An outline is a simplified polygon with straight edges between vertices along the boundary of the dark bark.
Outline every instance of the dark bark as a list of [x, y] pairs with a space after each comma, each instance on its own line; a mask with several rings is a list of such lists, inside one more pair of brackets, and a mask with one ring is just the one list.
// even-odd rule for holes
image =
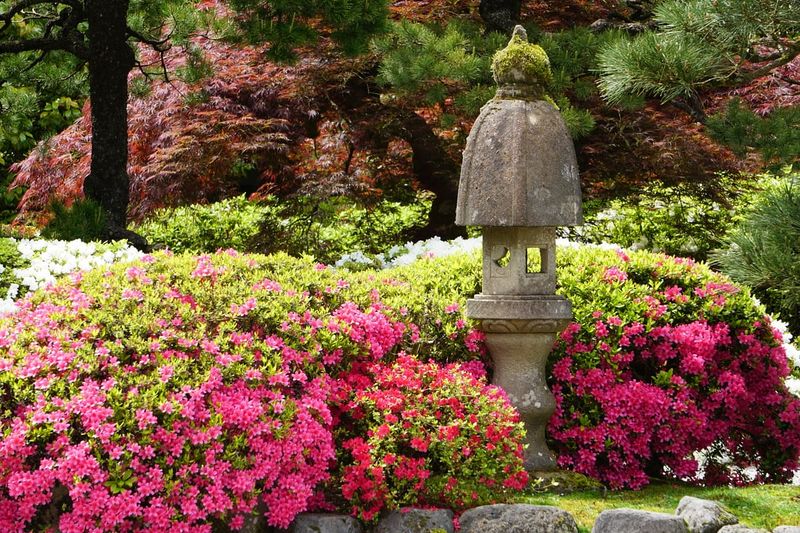
[[[371, 144], [373, 148], [385, 149], [389, 138], [395, 137], [405, 139], [411, 145], [413, 170], [416, 180], [422, 188], [435, 194], [427, 225], [408, 237], [418, 240], [439, 236], [446, 239], [466, 235], [466, 229], [455, 225], [455, 213], [460, 173], [460, 161], [456, 161], [449, 155], [428, 123], [419, 115], [408, 109], [380, 104], [379, 95], [369, 83], [377, 73], [378, 63], [365, 68], [361, 76], [354, 76], [336, 93], [327, 94], [328, 103], [334, 103], [337, 110], [359, 120], [373, 124], [375, 128], [361, 142]], [[324, 106], [319, 110], [323, 115], [328, 108]]]
[[399, 136], [409, 142], [413, 151], [412, 160], [413, 170], [417, 180], [423, 188], [435, 194], [427, 225], [414, 234], [413, 239], [421, 240], [437, 236], [448, 239], [466, 235], [466, 229], [455, 225], [455, 214], [460, 172], [460, 164], [452, 159], [442, 146], [441, 141], [422, 117], [412, 111], [400, 110], [396, 116]]
[[519, 23], [521, 8], [521, 0], [481, 0], [479, 6], [479, 13], [484, 23], [487, 32], [495, 31], [508, 34], [510, 35], [515, 25]]
[[109, 226], [109, 234], [120, 234], [126, 227], [129, 196], [129, 180], [127, 172], [128, 148], [127, 107], [128, 89], [127, 84], [128, 74], [135, 64], [135, 56], [127, 40], [127, 22], [128, 0], [87, 0], [87, 18], [88, 22], [90, 91], [92, 127], [92, 155], [90, 173], [86, 178], [84, 185], [85, 196], [101, 205], [106, 213]]

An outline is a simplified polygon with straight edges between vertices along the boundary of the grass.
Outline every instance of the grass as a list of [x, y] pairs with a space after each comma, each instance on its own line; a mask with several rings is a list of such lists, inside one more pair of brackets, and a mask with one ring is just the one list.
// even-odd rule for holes
[[618, 491], [586, 490], [565, 494], [533, 494], [526, 497], [519, 502], [541, 505], [551, 505], [559, 507], [571, 513], [575, 518], [582, 532], [589, 532], [597, 516], [604, 510], [624, 507], [673, 514], [681, 498], [688, 495], [717, 501], [738, 517], [741, 524], [753, 527], [771, 529], [780, 525], [800, 525], [800, 486], [782, 485], [767, 485], [732, 488], [725, 487], [703, 488], [671, 483], [654, 483], [639, 491]]

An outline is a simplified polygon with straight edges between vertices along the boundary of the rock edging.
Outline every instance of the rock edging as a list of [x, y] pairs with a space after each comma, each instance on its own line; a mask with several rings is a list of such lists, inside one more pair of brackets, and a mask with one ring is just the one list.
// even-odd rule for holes
[[[374, 527], [370, 528], [351, 516], [327, 513], [304, 513], [298, 516], [288, 530], [276, 530], [265, 526], [263, 516], [249, 521], [241, 532], [248, 533], [369, 533], [504, 533], [578, 533], [577, 523], [570, 513], [557, 507], [525, 504], [494, 504], [469, 509], [456, 520], [452, 511], [444, 509], [429, 509], [407, 508], [385, 513]], [[669, 514], [622, 508], [606, 510], [599, 514], [591, 533], [770, 533], [769, 531], [738, 524], [738, 518], [715, 501], [686, 496], [682, 498], [674, 514]], [[783, 525], [775, 528], [771, 533], [800, 533], [800, 525]]]

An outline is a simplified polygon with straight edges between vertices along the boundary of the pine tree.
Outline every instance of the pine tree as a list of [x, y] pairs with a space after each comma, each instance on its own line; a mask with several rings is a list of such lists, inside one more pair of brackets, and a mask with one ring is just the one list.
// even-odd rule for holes
[[618, 103], [633, 95], [659, 98], [664, 102], [672, 102], [687, 111], [698, 121], [705, 121], [706, 116], [698, 92], [710, 86], [732, 86], [746, 83], [790, 62], [800, 54], [800, 3], [790, 0], [664, 0], [655, 7], [654, 18], [659, 30], [646, 32], [632, 38], [621, 38], [606, 46], [599, 55], [600, 87], [605, 98], [612, 103]]
[[[129, 198], [127, 168], [127, 81], [129, 73], [138, 63], [133, 43], [143, 43], [163, 53], [169, 48], [169, 39], [163, 37], [167, 30], [178, 41], [188, 21], [193, 17], [194, 10], [190, 0], [170, 0], [156, 3], [140, 0], [0, 0], [0, 54], [14, 55], [11, 60], [28, 65], [19, 72], [40, 64], [59, 70], [65, 67], [59, 61], [67, 56], [67, 66], [80, 73], [85, 64], [88, 70], [89, 92], [92, 103], [92, 155], [91, 170], [85, 181], [84, 194], [88, 199], [96, 201], [105, 211], [108, 225], [106, 238], [127, 238], [139, 247], [146, 247], [146, 241], [126, 230], [127, 207]], [[5, 79], [3, 85], [12, 87], [16, 79]]]

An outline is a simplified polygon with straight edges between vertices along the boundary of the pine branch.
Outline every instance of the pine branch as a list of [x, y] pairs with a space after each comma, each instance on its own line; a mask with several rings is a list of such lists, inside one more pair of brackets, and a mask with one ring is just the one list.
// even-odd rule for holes
[[78, 0], [59, 0], [54, 3], [53, 0], [20, 0], [19, 2], [11, 6], [9, 10], [4, 13], [0, 13], [0, 20], [3, 24], [0, 28], [0, 33], [4, 32], [7, 28], [11, 26], [14, 17], [26, 9], [38, 5], [51, 5], [62, 4], [67, 5], [82, 11], [82, 6], [80, 5]]
[[759, 68], [755, 70], [747, 72], [739, 76], [737, 82], [740, 83], [746, 83], [763, 76], [778, 68], [787, 64], [794, 60], [800, 53], [800, 41], [793, 46], [789, 47], [782, 55]]
[[37, 38], [33, 39], [28, 39], [0, 42], [0, 54], [7, 53], [16, 53], [30, 51], [42, 51], [65, 50], [71, 50], [70, 43], [66, 38]]
[[[15, 4], [5, 13], [0, 14], [0, 21], [4, 22], [0, 30], [0, 35], [13, 24], [11, 19], [26, 9], [38, 5], [48, 4], [53, 5], [62, 4], [70, 7], [61, 12], [57, 18], [52, 18], [45, 26], [43, 36], [34, 38], [0, 41], [0, 54], [9, 53], [17, 53], [29, 51], [40, 51], [45, 53], [56, 50], [64, 50], [70, 52], [79, 57], [85, 59], [88, 52], [83, 42], [83, 35], [77, 28], [84, 18], [83, 4], [78, 0], [59, 0], [55, 3], [51, 0], [22, 0]], [[30, 68], [41, 60], [36, 60]], [[58, 35], [53, 35], [58, 28]]]
[[40, 51], [40, 55], [22, 70], [23, 73], [27, 72], [31, 70], [37, 65], [43, 61], [48, 54], [50, 52], [46, 51]]
[[153, 39], [145, 36], [132, 28], [128, 27], [127, 32], [128, 36], [132, 37], [138, 41], [151, 47], [156, 51], [163, 54], [171, 48], [171, 44], [170, 42], [172, 35], [171, 33], [162, 39]]

